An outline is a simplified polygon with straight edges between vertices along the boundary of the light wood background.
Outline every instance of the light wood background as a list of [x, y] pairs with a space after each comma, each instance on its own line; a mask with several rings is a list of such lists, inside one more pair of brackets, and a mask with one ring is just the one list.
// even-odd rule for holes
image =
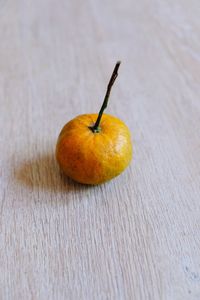
[[[80, 0], [69, 1], [61, 0], [0, 0], [0, 168], [0, 299], [41, 300], [45, 299], [94, 300], [114, 299], [147, 300], [181, 300], [200, 299], [200, 7], [199, 0], [114, 0], [110, 1]], [[134, 158], [129, 168], [118, 178], [101, 186], [89, 187], [76, 184], [67, 179], [62, 178], [54, 158], [54, 150], [57, 137], [62, 126], [77, 114], [99, 111], [107, 83], [117, 59], [122, 60], [118, 78], [114, 87], [107, 112], [119, 117], [131, 128], [134, 145]]]

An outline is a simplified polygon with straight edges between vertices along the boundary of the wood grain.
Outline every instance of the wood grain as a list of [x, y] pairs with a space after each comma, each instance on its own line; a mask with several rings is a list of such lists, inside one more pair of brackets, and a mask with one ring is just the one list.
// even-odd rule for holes
[[[0, 144], [0, 294], [0, 299], [35, 300], [46, 299], [93, 300], [97, 299], [176, 300], [200, 299], [200, 18], [199, 0], [143, 0], [139, 1], [125, 0], [100, 1], [84, 0], [65, 1], [47, 0], [0, 0], [0, 123], [1, 127]], [[118, 79], [112, 94], [107, 112], [120, 117], [131, 128], [134, 144], [134, 159], [131, 165], [121, 176], [101, 186], [87, 187], [76, 184], [62, 177], [55, 162], [54, 151], [56, 140], [61, 127], [74, 116], [82, 113], [97, 112], [100, 107], [107, 83], [115, 63], [119, 58], [122, 62]]]

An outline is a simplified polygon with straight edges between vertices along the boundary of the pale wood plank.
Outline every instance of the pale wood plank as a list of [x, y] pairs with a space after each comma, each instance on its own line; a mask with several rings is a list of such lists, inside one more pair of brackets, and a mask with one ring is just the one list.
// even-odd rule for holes
[[[94, 1], [63, 1], [47, 0], [24, 1], [0, 0], [0, 75], [1, 139], [0, 148], [1, 158], [0, 181], [0, 299], [148, 299], [179, 300], [200, 298], [200, 236], [199, 232], [200, 206], [200, 87], [200, 43], [199, 0], [188, 0]], [[123, 60], [119, 76], [107, 111], [124, 120], [132, 131], [135, 153], [133, 162], [124, 174], [109, 183], [91, 188], [76, 184], [62, 177], [55, 162], [54, 151], [57, 136], [63, 124], [78, 114], [98, 111], [114, 62], [119, 59]]]

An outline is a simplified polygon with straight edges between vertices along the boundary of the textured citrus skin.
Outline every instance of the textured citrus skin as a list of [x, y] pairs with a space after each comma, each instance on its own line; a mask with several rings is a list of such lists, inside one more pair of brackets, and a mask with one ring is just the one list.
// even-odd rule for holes
[[64, 126], [58, 138], [56, 149], [56, 157], [61, 169], [62, 169], [67, 176], [78, 182], [86, 184], [99, 184], [111, 179], [120, 174], [130, 163], [132, 156], [132, 148], [130, 131], [126, 125], [119, 119], [110, 115], [103, 114], [100, 124], [100, 132], [94, 134], [89, 127], [94, 125], [97, 118], [98, 114], [85, 114], [76, 117]]

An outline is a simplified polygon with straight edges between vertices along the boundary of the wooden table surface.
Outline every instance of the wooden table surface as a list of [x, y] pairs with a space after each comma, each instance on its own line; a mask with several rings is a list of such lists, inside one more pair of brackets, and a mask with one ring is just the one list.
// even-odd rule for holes
[[[200, 9], [199, 0], [122, 0], [102, 1], [88, 0], [61, 1], [51, 0], [0, 0], [0, 155], [0, 300], [41, 300], [45, 299], [94, 300], [115, 299], [146, 300], [181, 300], [200, 299]], [[118, 77], [112, 93], [107, 112], [124, 120], [131, 130], [134, 144], [134, 158], [129, 168], [119, 177], [105, 184], [94, 187], [82, 186], [62, 177], [54, 157], [55, 144], [61, 127], [74, 116], [84, 113], [97, 112], [100, 108], [107, 84], [115, 63], [119, 58], [122, 62]]]

